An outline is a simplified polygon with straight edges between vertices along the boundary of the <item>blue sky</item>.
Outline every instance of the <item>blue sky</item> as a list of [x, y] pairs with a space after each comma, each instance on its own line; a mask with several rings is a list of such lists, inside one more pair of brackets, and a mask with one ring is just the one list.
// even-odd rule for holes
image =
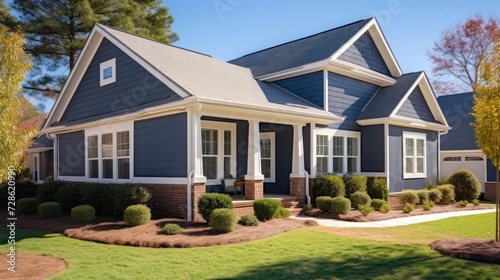
[[[432, 66], [426, 55], [426, 51], [432, 49], [434, 41], [439, 39], [443, 30], [451, 27], [478, 13], [482, 13], [485, 17], [500, 16], [500, 0], [478, 0], [474, 1], [458, 0], [453, 1], [399, 0], [345, 1], [325, 0], [172, 0], [163, 3], [170, 8], [170, 12], [175, 20], [172, 28], [181, 38], [173, 45], [208, 54], [223, 60], [229, 60], [256, 51], [282, 43], [310, 35], [366, 18], [376, 17], [404, 73], [424, 70], [432, 78]], [[47, 112], [52, 106], [52, 102], [46, 102]]]

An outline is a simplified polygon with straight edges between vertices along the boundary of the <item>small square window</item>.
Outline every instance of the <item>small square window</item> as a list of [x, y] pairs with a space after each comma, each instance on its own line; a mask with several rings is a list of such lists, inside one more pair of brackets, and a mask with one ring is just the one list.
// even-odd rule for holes
[[104, 86], [115, 82], [116, 80], [116, 59], [114, 58], [107, 61], [100, 63], [100, 86]]

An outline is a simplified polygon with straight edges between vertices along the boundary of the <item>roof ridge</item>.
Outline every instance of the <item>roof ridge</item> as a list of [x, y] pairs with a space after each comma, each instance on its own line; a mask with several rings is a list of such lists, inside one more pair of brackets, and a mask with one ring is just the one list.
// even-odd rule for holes
[[372, 18], [368, 19], [364, 19], [353, 22], [340, 26], [320, 32], [290, 41], [286, 42], [273, 46], [263, 49], [250, 53], [247, 54], [234, 59], [229, 60], [228, 62], [231, 62], [248, 56], [275, 48], [292, 43], [309, 38], [338, 29], [342, 28], [362, 22], [371, 20]]
[[137, 34], [124, 30], [114, 27], [103, 24], [97, 23], [95, 24], [98, 25], [124, 33], [143, 39], [151, 41], [157, 43], [167, 46], [176, 48], [182, 50], [186, 51], [205, 56], [209, 57], [213, 57], [211, 55], [195, 51], [188, 49], [163, 42], [159, 41], [146, 37], [142, 35]]

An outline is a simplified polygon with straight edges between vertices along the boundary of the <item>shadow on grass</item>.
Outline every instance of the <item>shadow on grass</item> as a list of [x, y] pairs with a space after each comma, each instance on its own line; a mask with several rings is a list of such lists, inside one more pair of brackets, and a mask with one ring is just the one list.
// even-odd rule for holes
[[[43, 231], [33, 230], [20, 229], [16, 229], [15, 234], [15, 242], [17, 243], [23, 240], [23, 239], [36, 238], [51, 238], [53, 237], [51, 233]], [[8, 242], [10, 234], [10, 230], [6, 228], [2, 228], [1, 230], [0, 228], [0, 245], [4, 245], [9, 243]]]

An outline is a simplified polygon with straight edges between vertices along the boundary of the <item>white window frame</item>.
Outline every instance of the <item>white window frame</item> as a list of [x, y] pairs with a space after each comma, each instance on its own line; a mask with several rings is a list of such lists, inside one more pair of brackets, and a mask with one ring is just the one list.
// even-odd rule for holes
[[[316, 150], [317, 146], [316, 139], [317, 135], [323, 135], [328, 137], [328, 164], [327, 173], [332, 174], [336, 174], [341, 175], [347, 173], [348, 163], [348, 158], [352, 158], [354, 156], [347, 156], [347, 138], [357, 138], [357, 159], [356, 164], [357, 170], [350, 173], [356, 174], [360, 174], [361, 152], [361, 133], [359, 132], [353, 131], [337, 130], [325, 128], [326, 129], [315, 129], [313, 134], [315, 145], [313, 150], [314, 154], [314, 160], [313, 164], [314, 176], [319, 175], [316, 168], [317, 160]], [[333, 137], [343, 137], [343, 168], [342, 173], [333, 173]]]
[[[271, 152], [270, 161], [270, 177], [268, 178], [264, 177], [264, 182], [267, 183], [275, 183], [276, 179], [275, 164], [276, 160], [275, 153], [275, 132], [263, 132], [261, 133], [260, 134], [260, 140], [265, 139], [269, 139], [270, 141], [271, 149], [270, 154]], [[261, 161], [262, 163], [262, 153], [261, 155]], [[262, 164], [261, 163], [261, 168], [262, 168]]]
[[236, 123], [232, 123], [212, 121], [201, 120], [201, 129], [211, 129], [218, 130], [218, 143], [217, 166], [217, 174], [216, 179], [207, 179], [206, 185], [220, 185], [221, 181], [224, 177], [224, 158], [228, 156], [224, 154], [224, 130], [231, 131], [231, 151], [230, 160], [231, 164], [230, 171], [233, 176], [237, 177], [236, 170], [236, 136]]
[[[408, 132], [404, 131], [402, 139], [402, 146], [403, 154], [402, 152], [403, 170], [403, 179], [409, 179], [426, 178], [427, 160], [427, 145], [426, 134], [422, 133]], [[408, 173], [406, 170], [406, 157], [407, 159], [406, 150], [406, 139], [414, 139], [414, 154], [413, 159], [414, 169], [412, 173]], [[417, 156], [417, 140], [424, 140], [424, 156]], [[423, 169], [423, 173], [417, 173], [417, 158], [423, 158], [424, 159], [423, 164], [424, 164]]]
[[[328, 154], [329, 148], [329, 137], [328, 135], [318, 134], [316, 136], [315, 134], [316, 143], [315, 141], [314, 151], [315, 155], [314, 160], [314, 164], [316, 167], [316, 174], [321, 175], [328, 173], [328, 164], [329, 158]], [[325, 137], [326, 137], [326, 151], [327, 151], [326, 155], [318, 155], [318, 136]], [[326, 167], [327, 165], [327, 169], [326, 172], [324, 172], [320, 173], [317, 168], [318, 164], [318, 158], [325, 158], [327, 162]], [[322, 146], [325, 146], [323, 143]]]
[[[99, 75], [100, 79], [100, 85], [101, 87], [112, 83], [116, 82], [116, 58], [114, 58], [101, 63], [100, 64], [100, 71]], [[110, 78], [104, 79], [104, 69], [110, 68], [108, 67], [111, 67], [112, 75]]]

